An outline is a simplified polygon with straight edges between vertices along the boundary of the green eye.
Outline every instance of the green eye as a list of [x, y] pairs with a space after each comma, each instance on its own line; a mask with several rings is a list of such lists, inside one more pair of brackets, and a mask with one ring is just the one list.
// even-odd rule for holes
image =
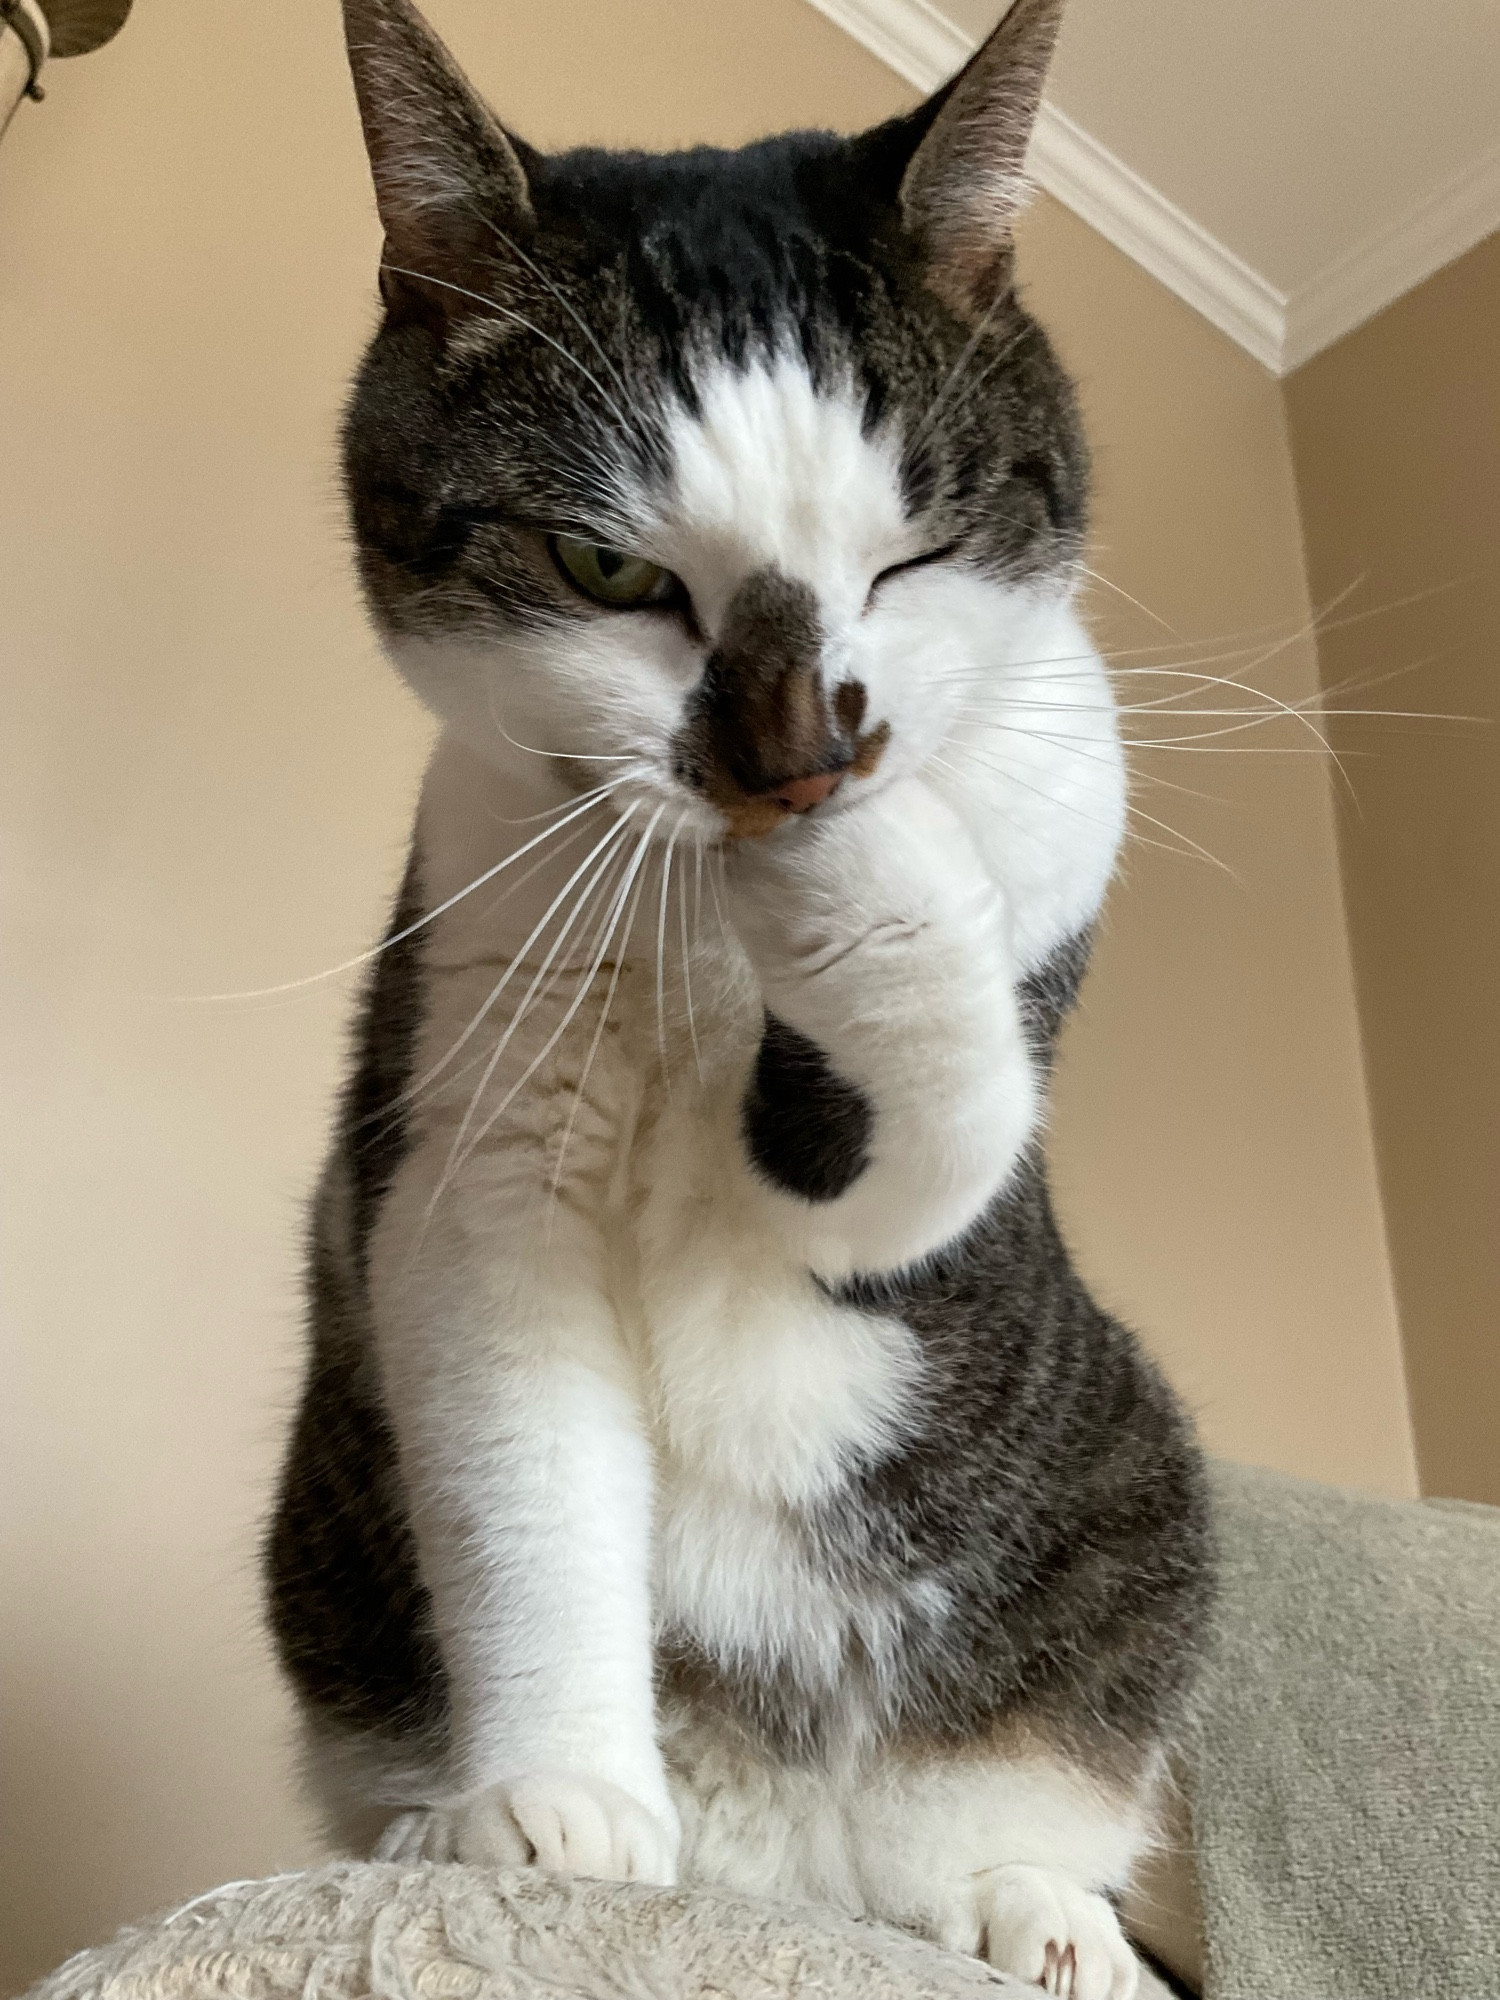
[[676, 597], [680, 588], [676, 577], [662, 566], [613, 548], [558, 534], [550, 539], [555, 559], [572, 582], [587, 595], [609, 605], [628, 607], [669, 602]]

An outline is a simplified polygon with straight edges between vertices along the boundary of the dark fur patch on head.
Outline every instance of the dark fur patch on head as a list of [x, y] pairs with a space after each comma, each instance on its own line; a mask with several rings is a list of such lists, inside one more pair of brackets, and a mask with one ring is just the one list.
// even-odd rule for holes
[[522, 244], [511, 225], [491, 237], [477, 302], [456, 328], [391, 312], [365, 359], [345, 424], [345, 469], [364, 582], [379, 620], [391, 631], [478, 631], [580, 615], [578, 605], [531, 559], [520, 530], [543, 528], [631, 545], [631, 494], [668, 480], [667, 411], [696, 405], [696, 370], [716, 360], [742, 366], [780, 351], [800, 354], [818, 383], [856, 385], [870, 423], [900, 427], [906, 510], [932, 540], [994, 575], [1018, 581], [1057, 574], [1082, 547], [1088, 467], [1070, 387], [1041, 332], [1007, 283], [973, 326], [933, 291], [921, 237], [903, 220], [897, 201], [902, 170], [923, 130], [921, 114], [850, 141], [825, 133], [790, 134], [730, 152], [705, 149], [665, 156], [584, 151], [526, 158], [534, 222]]

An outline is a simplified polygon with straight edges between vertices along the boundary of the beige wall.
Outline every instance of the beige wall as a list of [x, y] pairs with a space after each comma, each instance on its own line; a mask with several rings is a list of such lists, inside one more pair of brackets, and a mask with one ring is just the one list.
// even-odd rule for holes
[[1500, 1502], [1500, 940], [1500, 235], [1496, 235], [1299, 371], [1287, 385], [1313, 596], [1324, 601], [1359, 580], [1346, 609], [1374, 614], [1324, 634], [1319, 652], [1332, 701], [1477, 718], [1469, 723], [1346, 717], [1334, 730], [1351, 778], [1340, 815], [1344, 875], [1372, 1106], [1424, 1491]]
[[[1054, 1158], [1065, 1215], [1085, 1269], [1103, 1296], [1139, 1325], [1197, 1408], [1208, 1443], [1230, 1456], [1392, 1492], [1413, 1491], [1414, 1476], [1396, 1324], [1376, 1188], [1326, 777], [1309, 730], [1280, 723], [1137, 759], [1139, 817], [1059, 1082]], [[1030, 289], [1078, 376], [1097, 448], [1096, 567], [1155, 617], [1098, 590], [1101, 630], [1119, 646], [1123, 698], [1162, 701], [1193, 671], [1243, 678], [1289, 704], [1318, 692], [1303, 571], [1294, 484], [1278, 385], [1257, 364], [1058, 205], [1040, 203], [1026, 226], [1021, 251]], [[1168, 722], [1157, 710], [1134, 722], [1154, 735], [1228, 728], [1234, 717]], [[1211, 711], [1255, 706], [1250, 695], [1210, 686], [1201, 699]], [[1169, 852], [1184, 837], [1214, 857]], [[1246, 655], [1245, 634], [1265, 641]]]
[[[330, 442], [342, 385], [370, 322], [375, 233], [332, 7], [151, 0], [107, 51], [56, 71], [46, 108], [23, 107], [0, 160], [1, 636], [4, 658], [6, 1261], [8, 1317], [5, 1574], [7, 1985], [133, 1914], [221, 1879], [296, 1862], [309, 1848], [291, 1786], [286, 1710], [257, 1629], [254, 1547], [296, 1378], [298, 1222], [339, 1068], [346, 982], [268, 1001], [194, 1006], [182, 997], [260, 986], [342, 961], [370, 939], [396, 875], [427, 728], [373, 655], [345, 565]], [[1172, 758], [1162, 772], [1214, 797], [1143, 790], [1140, 804], [1220, 854], [1238, 874], [1134, 847], [1062, 1075], [1056, 1145], [1066, 1210], [1087, 1270], [1147, 1331], [1223, 1451], [1396, 1492], [1414, 1483], [1324, 786], [1311, 757]], [[1041, 203], [1026, 226], [1025, 273], [1082, 377], [1101, 453], [1100, 568], [1193, 641], [1305, 617], [1289, 462], [1277, 395], [1252, 365], [1062, 211]], [[787, 122], [867, 123], [905, 101], [897, 81], [798, 0], [728, 11], [677, 0], [434, 2], [433, 12], [506, 112], [535, 139], [733, 140]], [[1160, 628], [1107, 595], [1107, 630], [1126, 647], [1161, 639]], [[1295, 647], [1267, 669], [1283, 694], [1312, 688], [1312, 657]]]

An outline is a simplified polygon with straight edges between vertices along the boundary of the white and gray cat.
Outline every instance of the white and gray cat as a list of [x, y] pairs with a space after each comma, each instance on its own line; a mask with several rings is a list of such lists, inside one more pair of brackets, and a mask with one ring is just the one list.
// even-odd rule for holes
[[1112, 1904], [1153, 1829], [1153, 1790], [1193, 1680], [1211, 1574], [1199, 1456], [1185, 1417], [1130, 1333], [1090, 1300], [1055, 1229], [1039, 1152], [1047, 1070], [1121, 839], [1125, 778], [1105, 672], [1072, 607], [1087, 471], [1069, 385], [1013, 288], [1011, 227], [1058, 8], [1021, 0], [957, 80], [916, 112], [855, 139], [795, 133], [732, 152], [539, 154], [501, 129], [405, 0], [346, 0], [350, 53], [386, 238], [382, 321], [353, 392], [344, 445], [363, 585], [391, 657], [444, 725], [423, 790], [405, 888], [360, 1016], [357, 1060], [312, 1228], [310, 1370], [267, 1549], [272, 1624], [305, 1718], [309, 1774], [335, 1837], [358, 1852], [518, 1863], [656, 1883], [687, 1879], [888, 1918], [1081, 2000], [1127, 2000], [1137, 1972]]

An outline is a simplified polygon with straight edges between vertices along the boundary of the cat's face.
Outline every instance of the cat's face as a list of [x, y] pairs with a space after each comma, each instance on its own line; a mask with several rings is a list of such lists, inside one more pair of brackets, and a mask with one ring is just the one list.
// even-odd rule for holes
[[393, 655], [424, 699], [475, 751], [505, 766], [543, 754], [578, 789], [612, 780], [701, 833], [760, 833], [800, 810], [836, 811], [934, 757], [989, 681], [1015, 663], [1039, 600], [1067, 595], [1083, 529], [1085, 462], [1067, 382], [1011, 289], [1007, 227], [1054, 16], [1046, 0], [1023, 0], [947, 99], [855, 141], [802, 133], [730, 153], [536, 156], [503, 135], [402, 0], [349, 0], [352, 55], [386, 228], [385, 322], [365, 362], [346, 426], [346, 462], [358, 551], [369, 597]]

